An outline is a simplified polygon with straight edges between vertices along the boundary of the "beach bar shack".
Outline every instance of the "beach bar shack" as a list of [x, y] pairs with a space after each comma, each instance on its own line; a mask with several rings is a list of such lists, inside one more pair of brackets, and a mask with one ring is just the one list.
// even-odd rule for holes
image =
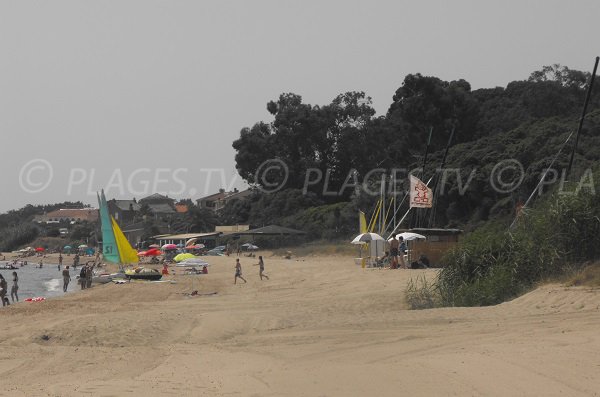
[[424, 240], [413, 240], [408, 242], [409, 258], [409, 263], [419, 260], [421, 255], [425, 255], [428, 259], [431, 267], [444, 267], [443, 256], [452, 248], [456, 246], [462, 233], [462, 230], [456, 229], [426, 228], [414, 228], [407, 231], [420, 234], [427, 238]]

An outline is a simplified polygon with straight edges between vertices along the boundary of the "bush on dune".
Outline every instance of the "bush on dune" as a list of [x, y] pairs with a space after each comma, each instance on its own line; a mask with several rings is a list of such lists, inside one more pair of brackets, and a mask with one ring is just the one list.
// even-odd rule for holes
[[[595, 196], [593, 189], [584, 188], [575, 193], [565, 194], [555, 193], [522, 215], [511, 230], [506, 223], [489, 224], [468, 235], [446, 258], [447, 266], [441, 270], [437, 279], [427, 286], [428, 293], [436, 295], [440, 306], [476, 306], [497, 304], [513, 298], [527, 290], [542, 280], [563, 275], [578, 264], [600, 258], [600, 203]], [[593, 186], [597, 186], [600, 179], [600, 173], [596, 173]]]

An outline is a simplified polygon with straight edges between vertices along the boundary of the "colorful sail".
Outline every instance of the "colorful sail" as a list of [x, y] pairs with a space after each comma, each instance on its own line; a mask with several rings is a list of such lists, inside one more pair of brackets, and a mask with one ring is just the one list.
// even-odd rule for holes
[[113, 232], [115, 237], [118, 250], [119, 258], [121, 264], [137, 263], [138, 261], [137, 250], [133, 249], [129, 242], [121, 230], [114, 218], [111, 215], [112, 226]]
[[120, 263], [120, 259], [119, 252], [114, 233], [110, 215], [109, 215], [107, 202], [103, 191], [102, 189], [101, 194], [98, 198], [99, 203], [102, 237], [102, 252], [105, 261], [117, 264]]

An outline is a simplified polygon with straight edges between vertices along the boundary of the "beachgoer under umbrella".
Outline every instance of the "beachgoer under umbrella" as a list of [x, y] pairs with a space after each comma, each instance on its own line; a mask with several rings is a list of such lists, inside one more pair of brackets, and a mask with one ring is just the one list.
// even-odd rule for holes
[[264, 262], [262, 256], [259, 256], [259, 262], [254, 266], [258, 265], [259, 267], [259, 275], [261, 280], [262, 280], [264, 276], [268, 281], [269, 279], [269, 277], [265, 274], [264, 273]]
[[63, 281], [63, 292], [67, 293], [68, 285], [71, 280], [69, 268], [69, 265], [67, 265], [65, 269], [62, 271]]
[[13, 283], [11, 287], [11, 298], [13, 303], [14, 303], [16, 299], [17, 303], [19, 301], [18, 294], [18, 275], [16, 271], [13, 271], [12, 276], [13, 274]]
[[242, 271], [241, 264], [238, 257], [238, 259], [236, 259], [235, 271], [234, 284], [236, 284], [238, 278], [242, 279], [246, 284], [247, 282], [242, 276]]

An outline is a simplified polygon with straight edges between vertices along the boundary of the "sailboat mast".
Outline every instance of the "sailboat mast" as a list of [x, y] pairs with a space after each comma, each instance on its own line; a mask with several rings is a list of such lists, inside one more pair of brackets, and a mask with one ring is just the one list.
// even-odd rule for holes
[[[442, 173], [445, 167], [448, 153], [451, 146], [453, 142], [456, 127], [453, 126], [448, 140], [442, 160], [438, 171]], [[435, 176], [436, 180], [435, 181], [432, 189], [433, 195], [433, 199], [435, 202], [437, 195], [437, 188], [439, 183], [440, 175], [436, 172]], [[432, 207], [430, 212], [429, 227], [433, 227], [433, 225], [435, 218], [435, 207]]]
[[587, 110], [588, 105], [591, 95], [592, 90], [594, 83], [595, 77], [597, 70], [600, 57], [596, 57], [595, 63], [587, 91], [583, 109], [582, 114], [580, 118], [574, 145], [571, 154], [569, 163], [566, 174], [567, 179], [570, 173], [573, 162], [576, 149], [577, 149], [580, 133], [582, 129]]

